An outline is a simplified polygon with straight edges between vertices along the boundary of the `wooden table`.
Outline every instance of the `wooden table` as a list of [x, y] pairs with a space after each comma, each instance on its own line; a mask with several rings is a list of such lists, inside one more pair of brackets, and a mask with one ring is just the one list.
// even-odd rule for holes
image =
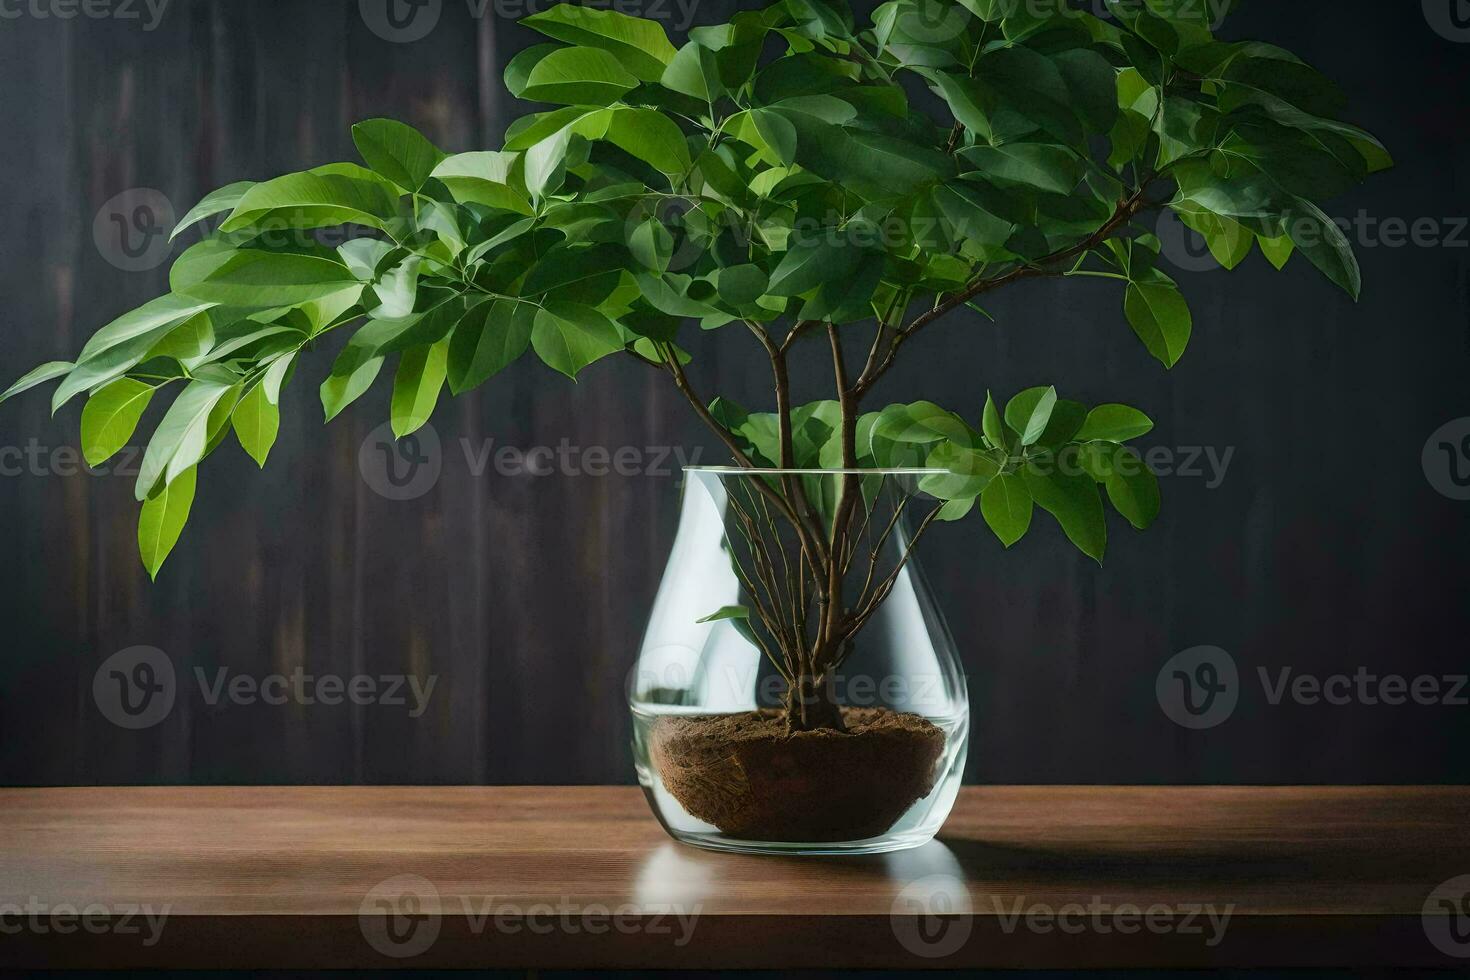
[[473, 967], [730, 968], [1356, 966], [1470, 966], [1470, 876], [1470, 852], [1470, 788], [1165, 788], [995, 787], [966, 789], [939, 843], [883, 857], [805, 859], [715, 854], [678, 845], [666, 837], [634, 788], [104, 788], [0, 790], [0, 965], [272, 968]]

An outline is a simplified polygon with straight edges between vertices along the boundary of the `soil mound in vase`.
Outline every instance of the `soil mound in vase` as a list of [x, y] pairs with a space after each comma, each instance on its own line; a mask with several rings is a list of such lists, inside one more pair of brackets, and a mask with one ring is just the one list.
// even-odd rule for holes
[[731, 836], [754, 841], [789, 842], [836, 842], [874, 838], [887, 832], [912, 805], [932, 792], [946, 741], [943, 731], [921, 716], [878, 708], [841, 708], [847, 732], [825, 729], [789, 733], [781, 713], [773, 709], [726, 715], [660, 718], [651, 732], [651, 758], [664, 785], [686, 811]]

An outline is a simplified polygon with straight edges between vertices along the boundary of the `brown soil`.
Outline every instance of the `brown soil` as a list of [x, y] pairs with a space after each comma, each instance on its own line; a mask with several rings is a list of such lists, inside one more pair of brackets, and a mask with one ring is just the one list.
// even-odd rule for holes
[[912, 804], [932, 791], [945, 737], [940, 729], [920, 716], [877, 708], [841, 708], [847, 733], [821, 730], [788, 734], [782, 714], [769, 710], [732, 715], [660, 718], [651, 729], [651, 758], [664, 785], [689, 814], [745, 841], [826, 842], [862, 840], [885, 833]]

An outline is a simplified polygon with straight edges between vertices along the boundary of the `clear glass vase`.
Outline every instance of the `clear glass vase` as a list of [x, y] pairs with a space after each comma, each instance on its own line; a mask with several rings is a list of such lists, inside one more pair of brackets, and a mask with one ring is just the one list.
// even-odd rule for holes
[[784, 470], [702, 467], [686, 469], [678, 532], [629, 684], [637, 773], [651, 806], [668, 832], [682, 842], [720, 850], [769, 853], [877, 853], [921, 845], [937, 833], [954, 804], [966, 759], [969, 711], [966, 684], [950, 634], [915, 559], [914, 544], [937, 519], [942, 502], [924, 490], [949, 475], [936, 470]]

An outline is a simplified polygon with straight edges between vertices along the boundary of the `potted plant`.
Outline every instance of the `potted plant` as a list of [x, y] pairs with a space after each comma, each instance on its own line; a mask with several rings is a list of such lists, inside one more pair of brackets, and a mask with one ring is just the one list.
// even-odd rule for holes
[[[348, 333], [319, 395], [330, 421], [393, 365], [391, 424], [400, 437], [425, 424], [444, 391], [468, 392], [528, 352], [570, 379], [604, 356], [632, 357], [669, 380], [728, 451], [731, 466], [690, 471], [679, 536], [631, 687], [639, 771], [656, 811], [676, 837], [711, 846], [760, 850], [888, 850], [932, 837], [953, 802], [967, 735], [964, 677], [912, 554], [925, 530], [976, 511], [1006, 548], [1025, 535], [1036, 507], [1053, 516], [1077, 548], [1101, 561], [1106, 544], [1103, 499], [1138, 529], [1158, 514], [1158, 485], [1127, 442], [1150, 431], [1149, 417], [1122, 404], [1081, 405], [1042, 385], [1002, 399], [978, 394], [968, 416], [924, 401], [873, 408], [870, 395], [898, 358], [917, 354], [945, 316], [1023, 279], [1090, 275], [1116, 281], [1125, 319], [1150, 355], [1172, 368], [1190, 340], [1191, 314], [1140, 215], [1166, 207], [1204, 238], [1219, 264], [1233, 268], [1256, 246], [1279, 268], [1296, 251], [1356, 298], [1360, 273], [1344, 233], [1315, 205], [1392, 163], [1377, 139], [1339, 120], [1340, 97], [1321, 75], [1276, 46], [1216, 41], [1196, 0], [1107, 0], [1105, 17], [1041, 0], [894, 0], [859, 27], [839, 0], [783, 0], [672, 43], [658, 24], [607, 10], [558, 5], [521, 21], [549, 38], [512, 59], [504, 75], [513, 96], [557, 106], [516, 120], [500, 149], [447, 155], [405, 124], [374, 119], [353, 128], [362, 158], [210, 193], [175, 232], [225, 216], [171, 266], [170, 292], [98, 330], [73, 362], [46, 364], [20, 379], [3, 397], [55, 380], [54, 410], [82, 395], [81, 446], [96, 465], [129, 442], [150, 404], [172, 398], [150, 439], [136, 487], [143, 563], [155, 577], [187, 520], [200, 464], [231, 434], [263, 466], [276, 436], [282, 394], [302, 357]], [[746, 332], [773, 376], [773, 412], [755, 413], [705, 392], [693, 360], [705, 330]], [[832, 399], [797, 405], [788, 366], [797, 357], [830, 364]], [[334, 246], [321, 229], [346, 229], [350, 239]]]

